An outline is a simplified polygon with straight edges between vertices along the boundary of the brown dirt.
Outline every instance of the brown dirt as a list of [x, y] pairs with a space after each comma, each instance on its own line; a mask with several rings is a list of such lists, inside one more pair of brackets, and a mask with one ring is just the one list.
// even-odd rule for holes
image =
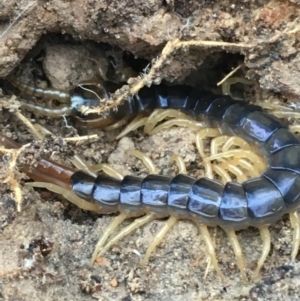
[[[112, 56], [117, 64], [117, 71], [122, 69], [122, 56], [125, 51], [149, 61], [159, 56], [166, 42], [178, 38], [185, 41], [193, 40], [218, 41], [248, 44], [252, 47], [195, 46], [187, 47], [174, 51], [157, 72], [155, 80], [173, 81], [211, 87], [242, 61], [246, 64], [239, 76], [245, 75], [253, 82], [254, 92], [250, 95], [262, 98], [296, 101], [300, 95], [298, 80], [300, 71], [299, 64], [298, 1], [133, 1], [21, 1], [7, 0], [0, 3], [0, 76], [5, 77], [23, 62], [21, 68], [25, 73], [25, 77], [32, 76], [30, 56], [34, 58], [36, 71], [42, 69], [52, 86], [58, 89], [67, 89], [80, 81], [97, 76], [99, 66], [104, 73], [108, 72], [107, 59]], [[178, 222], [152, 255], [149, 265], [143, 270], [139, 265], [139, 257], [136, 252], [143, 254], [157, 231], [163, 226], [164, 221], [154, 221], [123, 240], [105, 255], [102, 261], [92, 269], [88, 269], [88, 262], [97, 239], [110, 221], [112, 216], [98, 216], [78, 210], [66, 201], [51, 193], [44, 191], [33, 191], [23, 187], [25, 175], [16, 171], [15, 177], [22, 184], [24, 196], [21, 213], [15, 212], [14, 197], [8, 185], [1, 185], [0, 230], [0, 300], [51, 300], [218, 300], [299, 300], [299, 263], [289, 267], [289, 259], [292, 233], [289, 221], [283, 219], [271, 228], [273, 246], [258, 283], [242, 284], [230, 245], [223, 232], [218, 229], [215, 238], [220, 265], [227, 278], [226, 283], [221, 283], [212, 269], [203, 281], [207, 258], [205, 246], [193, 225], [188, 222]], [[150, 154], [164, 174], [175, 174], [177, 169], [169, 164], [171, 152], [183, 154], [194, 176], [200, 176], [199, 165], [199, 156], [195, 154], [194, 132], [182, 128], [167, 130], [148, 138], [140, 132], [132, 134], [118, 142], [114, 141], [116, 132], [103, 133], [97, 129], [90, 132], [99, 134], [99, 140], [77, 146], [66, 144], [60, 139], [35, 142], [22, 156], [22, 160], [37, 160], [42, 153], [51, 155], [54, 160], [68, 164], [73, 154], [79, 154], [91, 163], [109, 162], [123, 172], [145, 175], [146, 171], [142, 164], [124, 153], [124, 149], [132, 146]], [[3, 110], [0, 115], [2, 132], [22, 143], [33, 142], [33, 136], [23, 124], [9, 110]], [[260, 254], [261, 241], [257, 230], [249, 229], [238, 234], [247, 262], [247, 271], [253, 270]], [[63, 119], [50, 119], [23, 112], [31, 121], [42, 124], [59, 137], [74, 136], [74, 129], [67, 127]], [[1, 179], [5, 178], [9, 158], [7, 154], [1, 161]], [[50, 241], [50, 253], [45, 257], [44, 249], [39, 247], [43, 240], [42, 236]], [[0, 105], [7, 104], [9, 96], [2, 96]], [[46, 51], [41, 58], [36, 56], [41, 50]], [[102, 42], [116, 47], [112, 49]], [[39, 84], [47, 84], [44, 78]], [[118, 74], [113, 79], [119, 81]], [[97, 60], [97, 66], [91, 59]]]

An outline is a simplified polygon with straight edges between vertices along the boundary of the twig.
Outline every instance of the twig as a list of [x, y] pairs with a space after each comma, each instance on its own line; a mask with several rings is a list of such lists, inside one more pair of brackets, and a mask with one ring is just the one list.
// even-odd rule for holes
[[151, 85], [158, 71], [163, 65], [164, 63], [171, 54], [178, 49], [192, 46], [205, 47], [241, 48], [249, 49], [254, 47], [254, 44], [236, 43], [221, 42], [215, 41], [181, 41], [178, 39], [174, 39], [176, 40], [169, 41], [164, 48], [159, 59], [155, 62], [149, 72], [142, 77], [129, 88], [129, 91], [127, 91], [115, 98], [112, 98], [108, 101], [107, 101], [105, 106], [93, 108], [86, 107], [82, 107], [81, 112], [85, 115], [93, 113], [100, 114], [108, 110], [117, 108], [125, 98], [134, 95], [142, 88], [146, 85]]

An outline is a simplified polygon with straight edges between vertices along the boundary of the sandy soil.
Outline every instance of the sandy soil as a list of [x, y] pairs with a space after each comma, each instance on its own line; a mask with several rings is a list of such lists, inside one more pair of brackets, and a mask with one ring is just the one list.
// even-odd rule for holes
[[[83, 80], [99, 77], [99, 70], [112, 80], [119, 81], [124, 68], [123, 59], [132, 66], [138, 64], [136, 72], [142, 72], [149, 62], [159, 56], [166, 42], [178, 38], [182, 40], [200, 40], [236, 43], [243, 46], [192, 46], [174, 51], [156, 72], [155, 79], [213, 88], [230, 70], [242, 62], [246, 65], [237, 74], [251, 79], [250, 99], [260, 98], [293, 103], [299, 99], [299, 37], [297, 16], [299, 9], [297, 1], [200, 1], [136, 1], [131, 3], [98, 1], [21, 1], [7, 0], [0, 4], [0, 76], [4, 78], [17, 68], [22, 71], [20, 77], [27, 80], [38, 79], [38, 86], [50, 85], [57, 89], [68, 89]], [[221, 268], [228, 280], [222, 284], [211, 267], [205, 280], [203, 279], [207, 263], [207, 253], [204, 243], [192, 224], [184, 221], [178, 222], [155, 251], [145, 269], [140, 268], [138, 253], [143, 254], [164, 222], [159, 220], [151, 222], [117, 244], [91, 270], [87, 266], [96, 241], [111, 220], [113, 216], [98, 216], [78, 209], [56, 195], [42, 190], [36, 191], [23, 187], [26, 176], [16, 171], [14, 176], [22, 185], [23, 197], [22, 212], [16, 212], [13, 194], [8, 184], [1, 185], [0, 230], [0, 300], [40, 300], [42, 295], [44, 300], [124, 300], [299, 300], [299, 263], [289, 266], [292, 230], [286, 217], [271, 228], [272, 249], [257, 284], [241, 282], [236, 262], [228, 240], [222, 230], [212, 230]], [[108, 162], [124, 173], [130, 173], [144, 176], [147, 172], [142, 164], [126, 154], [124, 150], [133, 146], [151, 156], [163, 174], [176, 174], [176, 167], [170, 164], [170, 157], [173, 152], [184, 156], [190, 173], [201, 177], [200, 159], [195, 150], [193, 130], [173, 128], [148, 137], [140, 131], [130, 134], [119, 142], [114, 140], [118, 131], [102, 132], [98, 128], [89, 132], [99, 134], [99, 140], [78, 145], [64, 143], [61, 137], [75, 136], [77, 132], [72, 119], [66, 124], [63, 118], [51, 119], [24, 112], [26, 118], [45, 126], [59, 138], [36, 141], [30, 131], [6, 108], [0, 114], [2, 132], [23, 144], [33, 142], [21, 157], [20, 162], [35, 160], [45, 154], [58, 161], [69, 165], [71, 156], [78, 154], [91, 163]], [[260, 255], [261, 243], [258, 230], [248, 229], [238, 234], [247, 264], [247, 274], [251, 274]], [[0, 178], [5, 179], [9, 158], [8, 154], [1, 159]], [[7, 107], [11, 96], [4, 94], [1, 98], [1, 106]], [[112, 57], [115, 66], [113, 74], [110, 69]], [[86, 134], [86, 130], [78, 130], [78, 134]], [[2, 89], [7, 92], [4, 80]]]

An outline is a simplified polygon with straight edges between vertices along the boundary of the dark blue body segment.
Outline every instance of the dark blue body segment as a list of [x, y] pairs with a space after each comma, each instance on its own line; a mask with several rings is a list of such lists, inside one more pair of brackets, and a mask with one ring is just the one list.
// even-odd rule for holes
[[120, 190], [121, 184], [120, 180], [116, 179], [106, 175], [99, 175], [95, 180], [93, 189], [92, 194], [92, 198], [96, 201], [100, 203], [102, 205], [111, 207], [112, 206], [117, 207], [118, 205], [119, 198], [120, 194]]
[[292, 145], [281, 149], [276, 152], [269, 157], [269, 164], [273, 169], [290, 170], [300, 174], [300, 145]]
[[286, 128], [286, 125], [281, 121], [274, 117], [263, 112], [256, 111], [249, 114], [242, 120], [241, 125], [240, 133], [244, 139], [252, 143], [258, 143], [258, 145], [263, 145], [271, 136], [275, 131], [281, 128]]
[[223, 185], [216, 181], [206, 178], [201, 178], [192, 186], [192, 190], [190, 191], [189, 198], [188, 208], [190, 212], [193, 217], [205, 222], [205, 223], [209, 225], [213, 225], [217, 224], [218, 214], [223, 192]]
[[126, 175], [121, 182], [119, 201], [120, 205], [119, 206], [120, 210], [124, 209], [125, 210], [136, 211], [140, 211], [141, 199], [141, 188], [143, 180], [142, 178], [134, 176]]
[[163, 211], [167, 211], [167, 204], [169, 188], [172, 178], [170, 177], [159, 175], [149, 175], [144, 178], [142, 183], [141, 190], [141, 202], [145, 208], [151, 207], [151, 211], [159, 213]]
[[222, 119], [222, 129], [223, 133], [238, 135], [240, 135], [242, 131], [241, 125], [244, 120], [250, 113], [258, 111], [262, 111], [261, 107], [253, 105], [247, 105], [244, 103], [239, 102], [235, 104], [231, 106], [230, 106], [223, 116]]
[[294, 208], [299, 207], [300, 199], [300, 174], [294, 172], [289, 170], [276, 170], [269, 167], [263, 174], [263, 176], [273, 183], [277, 188], [281, 194], [283, 198], [287, 208]]
[[70, 187], [71, 185], [73, 191], [80, 197], [87, 199], [91, 198], [94, 186], [95, 180], [94, 176], [89, 175], [82, 171], [76, 171], [72, 176], [70, 180]]
[[168, 199], [168, 210], [170, 214], [176, 215], [180, 217], [185, 217], [189, 200], [189, 195], [193, 185], [194, 184], [196, 180], [193, 178], [189, 176], [181, 174], [179, 174], [173, 178], [170, 184]]
[[226, 227], [231, 227], [236, 228], [235, 224], [242, 228], [246, 228], [249, 224], [248, 203], [243, 186], [241, 184], [232, 182], [227, 182], [224, 188], [219, 210], [219, 214], [220, 224]]
[[286, 128], [283, 128], [279, 129], [275, 132], [272, 135], [266, 142], [264, 145], [264, 151], [265, 155], [269, 156], [283, 148], [294, 145], [300, 145], [300, 141], [298, 137], [287, 129]]
[[174, 215], [180, 218], [191, 218], [205, 224], [213, 226], [218, 225], [225, 228], [238, 230], [250, 226], [257, 226], [275, 222], [284, 214], [300, 206], [300, 143], [299, 138], [288, 130], [286, 124], [280, 120], [262, 111], [261, 107], [234, 100], [228, 96], [214, 94], [208, 91], [198, 91], [187, 86], [176, 86], [170, 87], [162, 85], [159, 86], [145, 87], [121, 105], [118, 113], [110, 113], [121, 120], [127, 113], [132, 115], [142, 112], [159, 108], [181, 110], [198, 120], [204, 118], [210, 125], [219, 127], [223, 133], [237, 135], [256, 146], [269, 164], [268, 168], [260, 177], [249, 180], [241, 184], [229, 182], [225, 186], [214, 180], [203, 178], [197, 180], [186, 175], [178, 175], [174, 178], [158, 175], [150, 175], [143, 179], [132, 176], [127, 176], [121, 181], [102, 175], [94, 178], [80, 171], [75, 173], [70, 180], [73, 191], [81, 197], [99, 202], [103, 206], [111, 207], [115, 210], [143, 213], [154, 212], [162, 216]]
[[263, 177], [254, 178], [247, 181], [242, 184], [246, 195], [248, 206], [248, 213], [250, 220], [250, 225], [256, 226], [260, 224], [267, 224], [282, 217], [285, 212], [285, 203], [282, 196], [276, 187], [270, 181]]

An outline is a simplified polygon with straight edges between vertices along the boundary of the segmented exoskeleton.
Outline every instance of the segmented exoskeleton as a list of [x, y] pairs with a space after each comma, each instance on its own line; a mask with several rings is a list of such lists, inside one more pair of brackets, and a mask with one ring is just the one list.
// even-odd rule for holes
[[[219, 226], [225, 230], [233, 246], [243, 280], [246, 279], [243, 260], [235, 231], [252, 226], [259, 229], [263, 240], [263, 252], [253, 277], [255, 279], [269, 252], [271, 239], [268, 226], [275, 223], [285, 214], [289, 214], [294, 230], [292, 250], [292, 261], [297, 256], [300, 240], [300, 228], [297, 210], [300, 203], [300, 142], [297, 136], [288, 130], [287, 125], [277, 118], [263, 111], [261, 107], [234, 100], [230, 96], [218, 95], [205, 91], [198, 91], [188, 86], [161, 86], [144, 87], [135, 95], [126, 99], [117, 112], [107, 112], [105, 126], [122, 118], [155, 109], [172, 109], [179, 110], [197, 120], [205, 120], [208, 128], [217, 128], [217, 131], [207, 132], [207, 136], [214, 137], [219, 133], [238, 136], [254, 146], [267, 163], [267, 168], [258, 176], [240, 183], [231, 181], [224, 185], [217, 181], [206, 177], [197, 179], [181, 173], [174, 177], [151, 174], [144, 178], [129, 175], [120, 180], [107, 175], [97, 175], [84, 164], [81, 165], [84, 171], [77, 171], [63, 167], [53, 162], [45, 164], [41, 161], [37, 167], [23, 169], [35, 182], [29, 185], [36, 187], [43, 187], [61, 194], [81, 208], [102, 213], [120, 212], [99, 241], [93, 256], [93, 261], [99, 253], [103, 253], [111, 244], [141, 225], [154, 219], [170, 216], [164, 231], [166, 232], [179, 219], [192, 220], [199, 228], [207, 244], [212, 263], [218, 274], [223, 277], [218, 265], [214, 249], [207, 227]], [[143, 216], [122, 231], [110, 242], [105, 246], [106, 239], [125, 218]], [[145, 263], [156, 245], [162, 239], [158, 238], [148, 249], [144, 262]], [[75, 102], [77, 110], [81, 104], [93, 105], [95, 103], [80, 100]], [[72, 100], [68, 106], [74, 108]], [[43, 113], [35, 108], [35, 112]], [[5, 146], [5, 138], [2, 142]]]

